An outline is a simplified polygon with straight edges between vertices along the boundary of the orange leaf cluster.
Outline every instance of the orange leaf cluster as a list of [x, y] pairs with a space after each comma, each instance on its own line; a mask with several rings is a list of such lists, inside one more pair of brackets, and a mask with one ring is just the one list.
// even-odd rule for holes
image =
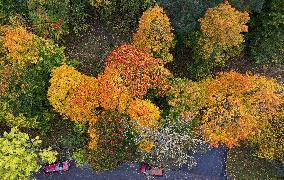
[[206, 12], [204, 18], [199, 19], [201, 27], [202, 36], [199, 40], [199, 44], [201, 53], [204, 59], [209, 59], [213, 55], [216, 62], [225, 60], [237, 52], [232, 51], [232, 48], [237, 50], [235, 51], [240, 51], [240, 47], [244, 41], [244, 36], [240, 33], [248, 31], [248, 27], [246, 24], [249, 19], [249, 14], [246, 12], [241, 12], [232, 7], [228, 2], [219, 4], [216, 8], [209, 8]]
[[171, 76], [171, 73], [165, 68], [158, 63], [158, 59], [154, 58], [143, 49], [136, 48], [130, 45], [122, 45], [117, 48], [107, 57], [105, 69], [105, 74], [116, 70], [118, 72], [123, 84], [129, 89], [129, 93], [134, 97], [141, 98], [146, 94], [149, 89], [158, 89], [160, 94], [162, 94], [170, 87], [166, 79]]
[[230, 148], [237, 145], [240, 140], [243, 140], [256, 133], [256, 130], [267, 124], [268, 120], [276, 113], [278, 108], [283, 102], [283, 95], [277, 93], [279, 89], [279, 85], [274, 80], [270, 80], [260, 76], [244, 75], [232, 71], [230, 72], [220, 74], [214, 79], [210, 78], [201, 83], [205, 90], [203, 110], [204, 110], [201, 118], [202, 124], [200, 127], [206, 140], [210, 142], [211, 145], [218, 146], [220, 142], [224, 144]]
[[131, 96], [119, 75], [118, 71], [114, 69], [113, 70], [109, 69], [110, 70], [106, 71], [98, 77], [98, 97], [100, 104], [100, 106], [104, 108], [106, 110], [116, 110], [121, 113], [125, 112], [126, 108], [128, 107], [128, 103], [132, 100], [132, 96]]
[[95, 108], [99, 107], [98, 94], [98, 83], [96, 78], [83, 75], [81, 82], [75, 90], [67, 97], [66, 102], [67, 108], [65, 113], [67, 117], [68, 117], [75, 121], [89, 121], [93, 123], [96, 122]]
[[174, 41], [173, 43], [174, 37], [173, 30], [170, 23], [169, 19], [162, 8], [156, 4], [155, 6], [145, 11], [141, 17], [139, 22], [139, 26], [136, 33], [134, 33], [133, 38], [133, 44], [140, 48], [147, 48], [150, 53], [155, 57], [162, 58], [160, 63], [164, 64], [173, 61], [173, 56], [169, 52], [170, 48], [174, 48]]

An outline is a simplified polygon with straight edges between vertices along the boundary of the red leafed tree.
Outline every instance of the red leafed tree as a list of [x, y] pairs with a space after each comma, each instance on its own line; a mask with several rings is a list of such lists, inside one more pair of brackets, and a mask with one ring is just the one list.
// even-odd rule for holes
[[122, 79], [124, 85], [129, 88], [130, 93], [133, 97], [142, 98], [146, 94], [149, 89], [158, 89], [161, 94], [169, 87], [169, 85], [166, 79], [171, 76], [171, 73], [161, 65], [159, 64], [159, 60], [152, 57], [146, 50], [147, 49], [136, 48], [131, 45], [122, 45], [118, 47], [107, 57], [105, 69], [105, 73], [112, 71], [115, 69], [118, 70], [120, 78]]

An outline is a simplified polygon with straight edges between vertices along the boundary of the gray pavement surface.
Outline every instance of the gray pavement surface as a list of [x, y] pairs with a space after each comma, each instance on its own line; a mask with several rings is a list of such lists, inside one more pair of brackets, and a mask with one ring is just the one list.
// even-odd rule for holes
[[227, 151], [224, 147], [221, 147], [217, 149], [210, 149], [204, 154], [196, 154], [195, 157], [197, 161], [198, 165], [189, 171], [187, 167], [183, 167], [177, 170], [166, 171], [164, 177], [148, 177], [138, 172], [139, 168], [139, 164], [124, 164], [115, 169], [111, 171], [107, 171], [100, 173], [95, 173], [90, 167], [86, 166], [82, 168], [77, 168], [74, 163], [72, 163], [69, 171], [61, 174], [57, 173], [47, 175], [41, 171], [35, 174], [34, 177], [38, 180], [46, 180], [44, 179], [53, 180], [141, 180], [150, 179], [165, 180], [163, 179], [172, 180], [183, 180], [187, 179], [191, 180], [195, 179], [200, 180], [215, 180], [213, 179], [220, 180], [227, 179], [225, 173], [225, 166]]

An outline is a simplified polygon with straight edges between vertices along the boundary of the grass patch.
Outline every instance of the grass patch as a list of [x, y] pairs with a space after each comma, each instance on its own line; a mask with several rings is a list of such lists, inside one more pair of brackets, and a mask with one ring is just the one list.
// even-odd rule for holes
[[226, 170], [228, 175], [230, 179], [244, 180], [251, 179], [268, 180], [280, 179], [284, 179], [284, 167], [281, 165], [275, 162], [271, 162], [261, 158], [254, 156], [252, 151], [248, 149], [247, 149], [235, 148], [237, 149], [233, 149], [228, 152], [227, 161], [227, 168]]

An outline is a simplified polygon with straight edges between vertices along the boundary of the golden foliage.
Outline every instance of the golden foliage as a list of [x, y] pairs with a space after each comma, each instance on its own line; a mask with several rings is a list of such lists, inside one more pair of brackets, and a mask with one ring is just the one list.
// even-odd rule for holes
[[74, 68], [67, 65], [63, 65], [61, 66], [56, 68], [52, 70], [50, 82], [50, 86], [48, 90], [48, 99], [50, 103], [57, 112], [64, 116], [66, 115], [67, 107], [67, 97], [74, 92], [74, 91], [80, 84], [82, 80], [83, 76], [77, 71]]
[[11, 27], [6, 29], [4, 36], [4, 47], [7, 48], [8, 52], [8, 56], [14, 66], [16, 64], [24, 65], [37, 64], [39, 60], [39, 51], [37, 48], [38, 39], [37, 39], [36, 35], [32, 34], [32, 33], [27, 31], [27, 29], [22, 26], [18, 26], [14, 28]]
[[89, 141], [88, 144], [88, 148], [94, 150], [97, 148], [98, 141], [98, 137], [99, 138], [97, 134], [96, 129], [91, 126], [90, 126], [88, 130]]
[[155, 141], [153, 140], [146, 139], [142, 139], [139, 143], [138, 146], [141, 151], [147, 153], [151, 152], [152, 149], [154, 145]]
[[147, 128], [157, 129], [159, 124], [160, 114], [160, 109], [148, 100], [141, 100], [137, 99], [137, 100], [132, 101], [127, 111], [131, 119], [134, 123], [135, 129], [137, 129], [138, 130], [146, 127]]
[[241, 12], [232, 7], [228, 2], [219, 4], [216, 8], [209, 8], [206, 12], [204, 18], [199, 19], [201, 27], [202, 35], [198, 43], [200, 47], [200, 52], [204, 59], [208, 59], [213, 56], [215, 61], [218, 62], [228, 59], [232, 55], [238, 53], [234, 51], [240, 51], [240, 47], [244, 41], [244, 38], [242, 32], [248, 32], [248, 26], [244, 25], [249, 21], [249, 14], [246, 12]]
[[132, 100], [132, 97], [128, 91], [128, 89], [124, 86], [117, 70], [118, 69], [108, 69], [102, 74], [98, 76], [98, 97], [100, 104], [100, 106], [104, 108], [106, 110], [116, 110], [121, 113], [124, 113], [127, 107], [128, 107], [128, 103]]
[[204, 88], [205, 92], [203, 110], [201, 121], [202, 123], [200, 127], [206, 140], [213, 146], [218, 146], [220, 142], [231, 148], [237, 145], [240, 140], [245, 140], [250, 136], [255, 134], [258, 129], [267, 124], [269, 119], [276, 113], [278, 108], [283, 102], [283, 95], [277, 93], [279, 89], [279, 85], [272, 78], [271, 80], [257, 75], [243, 75], [232, 71], [225, 73], [221, 73], [214, 79], [210, 78], [200, 83]]
[[156, 5], [155, 6], [145, 11], [141, 17], [139, 22], [139, 26], [136, 33], [134, 33], [133, 38], [133, 44], [140, 48], [147, 48], [150, 53], [155, 57], [162, 58], [160, 63], [164, 64], [173, 61], [173, 56], [169, 52], [170, 48], [174, 48], [174, 41], [173, 43], [174, 37], [173, 30], [171, 26], [170, 21], [163, 9], [160, 6]]

